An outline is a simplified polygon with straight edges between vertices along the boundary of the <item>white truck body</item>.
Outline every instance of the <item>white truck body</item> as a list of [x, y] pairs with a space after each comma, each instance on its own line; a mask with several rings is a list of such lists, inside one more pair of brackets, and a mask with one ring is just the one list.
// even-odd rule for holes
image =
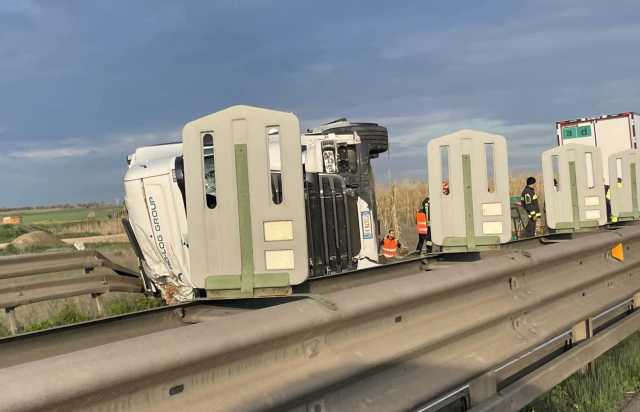
[[[640, 117], [637, 113], [626, 112], [619, 114], [588, 118], [583, 118], [556, 122], [556, 132], [558, 145], [571, 144], [582, 144], [595, 146], [599, 148], [602, 154], [602, 170], [609, 171], [608, 160], [610, 155], [629, 149], [637, 149], [637, 134], [640, 130]], [[609, 176], [606, 172], [604, 176], [605, 184], [609, 185]]]

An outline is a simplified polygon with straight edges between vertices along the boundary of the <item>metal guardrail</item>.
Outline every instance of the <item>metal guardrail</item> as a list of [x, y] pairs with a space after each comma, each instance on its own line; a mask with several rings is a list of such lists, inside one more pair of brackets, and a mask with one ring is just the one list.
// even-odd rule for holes
[[40, 281], [23, 284], [16, 286], [0, 287], [0, 308], [14, 308], [23, 305], [49, 300], [72, 297], [85, 294], [100, 295], [109, 292], [141, 292], [141, 285], [139, 280], [132, 278], [111, 274], [95, 274], [76, 278], [53, 280]]
[[[593, 318], [633, 298], [637, 308], [640, 285], [640, 225], [511, 253], [329, 293], [318, 299], [307, 299], [129, 339], [0, 370], [0, 403], [8, 410], [112, 410], [137, 410], [182, 409], [216, 411], [241, 410], [342, 411], [346, 410], [393, 411], [416, 409], [463, 386], [469, 393], [470, 405], [479, 410], [515, 410], [578, 365], [582, 365], [638, 328], [640, 315], [636, 312], [593, 336]], [[544, 366], [505, 386], [507, 377], [498, 377], [494, 371], [569, 330], [573, 348], [557, 359], [555, 367]], [[618, 242], [624, 245], [625, 261], [613, 259], [610, 252]]]
[[[99, 297], [106, 292], [143, 292], [142, 284], [137, 274], [129, 269], [114, 263], [97, 251], [77, 251], [74, 252], [50, 253], [5, 257], [0, 258], [0, 308], [5, 310], [9, 323], [9, 327], [12, 334], [17, 333], [18, 327], [14, 309], [23, 305], [44, 301], [90, 294], [94, 299], [98, 313], [102, 315], [102, 305]], [[84, 270], [85, 276], [61, 279], [41, 279], [42, 275], [74, 270]], [[116, 274], [89, 274], [95, 269], [99, 267], [108, 268]]]
[[89, 271], [99, 267], [106, 267], [121, 275], [133, 277], [139, 277], [136, 272], [112, 262], [102, 254], [96, 251], [81, 251], [33, 254], [4, 257], [0, 257], [0, 280], [11, 279], [19, 277], [58, 272], [70, 270], [83, 269]]

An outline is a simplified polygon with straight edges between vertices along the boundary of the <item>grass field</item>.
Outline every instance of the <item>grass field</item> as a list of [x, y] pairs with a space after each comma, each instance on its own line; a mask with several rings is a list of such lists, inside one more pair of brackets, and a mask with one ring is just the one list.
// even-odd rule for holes
[[6, 212], [0, 212], [0, 218], [6, 216], [18, 216], [22, 217], [22, 223], [17, 225], [0, 225], [0, 243], [8, 243], [20, 235], [37, 230], [43, 230], [51, 233], [60, 238], [81, 237], [118, 234], [123, 233], [121, 219], [125, 213], [123, 207], [108, 206], [91, 208], [86, 207], [33, 210], [29, 209]]
[[0, 212], [0, 217], [9, 216], [21, 216], [23, 224], [40, 225], [55, 224], [72, 223], [81, 222], [89, 220], [107, 220], [115, 217], [123, 208], [112, 206], [107, 207], [85, 208], [81, 207], [73, 208], [47, 209], [34, 209], [5, 212]]

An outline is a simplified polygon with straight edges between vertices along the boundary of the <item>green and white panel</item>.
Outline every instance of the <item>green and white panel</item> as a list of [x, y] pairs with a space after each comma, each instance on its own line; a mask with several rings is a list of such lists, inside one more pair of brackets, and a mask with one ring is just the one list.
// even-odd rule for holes
[[[503, 136], [471, 130], [462, 130], [452, 134], [437, 138], [430, 141], [427, 148], [429, 185], [432, 239], [434, 243], [452, 251], [467, 251], [496, 246], [509, 241], [511, 237], [507, 144]], [[449, 184], [449, 193], [442, 189], [445, 182]]]
[[251, 295], [255, 289], [283, 287], [304, 282], [308, 275], [303, 176], [301, 157], [299, 122], [295, 114], [247, 106], [234, 106], [188, 123], [183, 130], [189, 247], [192, 277], [195, 286], [209, 290], [240, 289], [242, 295]]
[[636, 220], [640, 219], [640, 151], [636, 149], [629, 149], [610, 155], [608, 160], [611, 204], [612, 221], [625, 220]]
[[604, 225], [607, 222], [602, 158], [600, 150], [596, 147], [587, 145], [570, 144], [557, 147], [543, 152], [542, 157], [542, 165], [544, 186], [546, 222], [549, 228], [569, 231]]
[[584, 122], [571, 125], [562, 126], [561, 130], [562, 132], [562, 139], [566, 145], [566, 143], [575, 143], [588, 144], [592, 145], [595, 144], [595, 138], [593, 130], [593, 124], [590, 122]]

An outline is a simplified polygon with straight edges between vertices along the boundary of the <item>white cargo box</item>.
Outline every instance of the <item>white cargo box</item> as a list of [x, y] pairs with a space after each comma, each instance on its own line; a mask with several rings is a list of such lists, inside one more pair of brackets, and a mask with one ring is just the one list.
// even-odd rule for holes
[[[628, 112], [605, 116], [562, 121], [556, 122], [556, 129], [558, 145], [571, 144], [583, 144], [597, 146], [602, 154], [603, 170], [608, 171], [608, 160], [610, 155], [629, 149], [637, 148], [636, 134], [640, 127], [640, 118], [637, 113]], [[605, 183], [609, 184], [609, 175], [604, 173]]]

